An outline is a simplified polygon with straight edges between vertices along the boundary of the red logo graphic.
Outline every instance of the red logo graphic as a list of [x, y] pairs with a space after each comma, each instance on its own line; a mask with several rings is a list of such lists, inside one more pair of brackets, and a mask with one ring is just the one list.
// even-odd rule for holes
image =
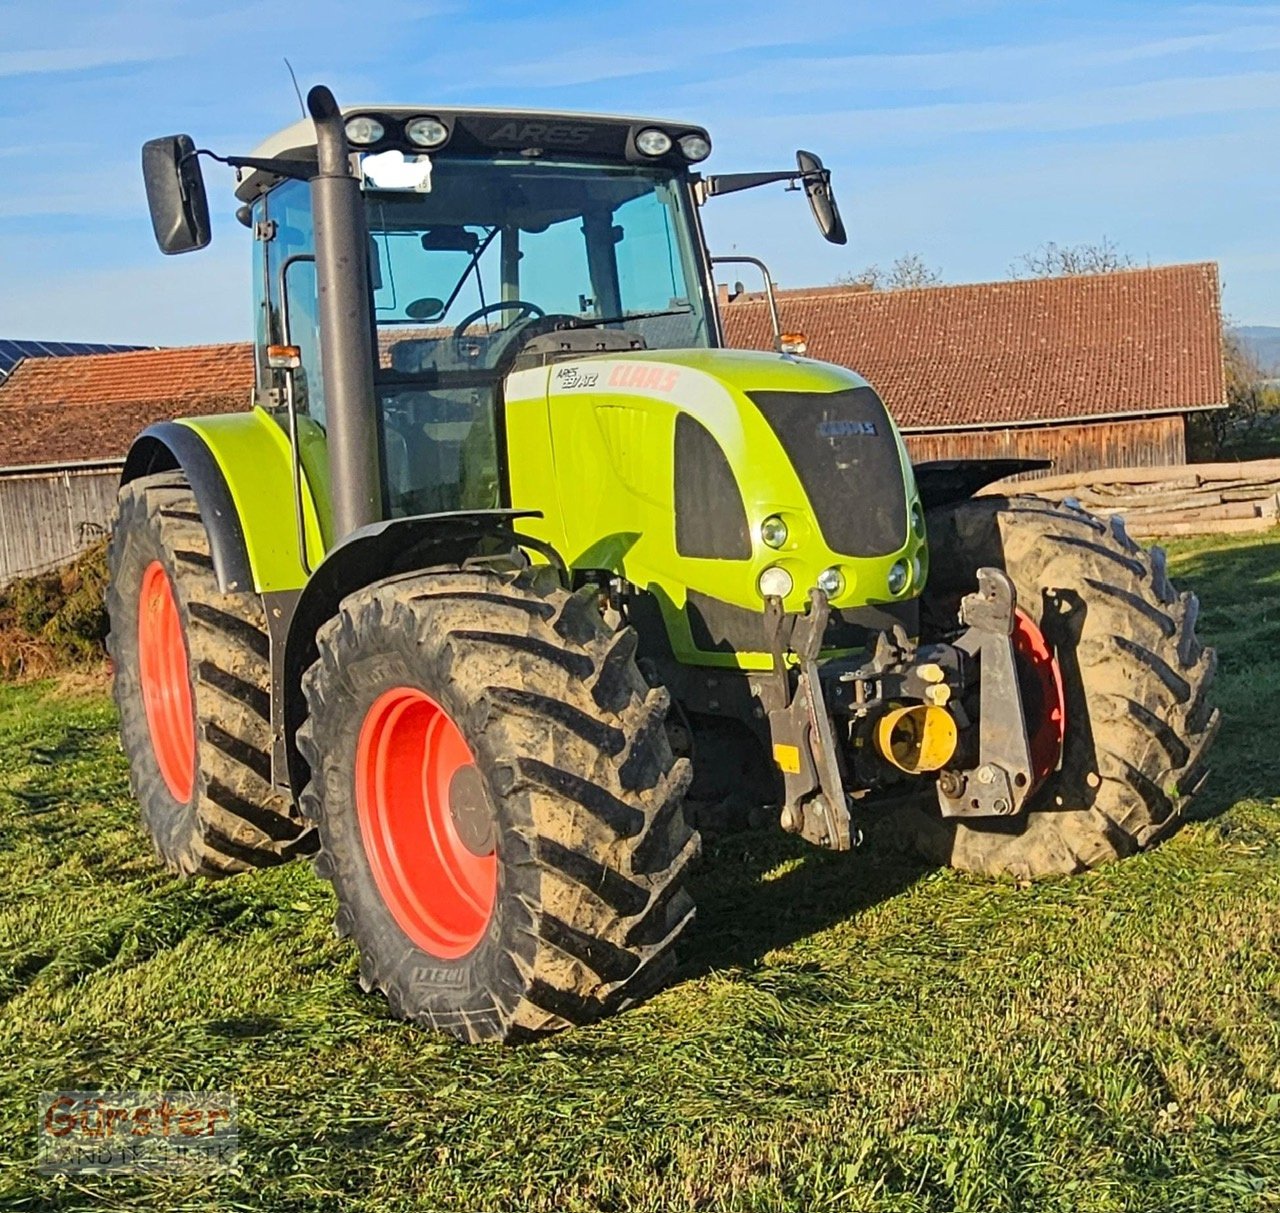
[[642, 363], [624, 363], [615, 365], [607, 381], [610, 386], [648, 389], [661, 393], [669, 393], [674, 389], [679, 379], [679, 370]]

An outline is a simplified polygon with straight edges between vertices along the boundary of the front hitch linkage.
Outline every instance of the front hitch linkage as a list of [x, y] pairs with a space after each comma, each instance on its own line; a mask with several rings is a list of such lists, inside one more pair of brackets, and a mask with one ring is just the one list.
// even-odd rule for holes
[[1020, 811], [1033, 788], [1031, 757], [1021, 692], [1017, 676], [1012, 636], [1015, 628], [1016, 592], [1008, 576], [997, 568], [978, 569], [978, 591], [963, 598], [960, 608], [960, 621], [967, 629], [956, 642], [957, 647], [980, 661], [979, 763], [974, 769], [960, 771], [944, 770], [937, 781], [938, 799], [943, 817], [1010, 816]]
[[[765, 627], [773, 663], [772, 675], [765, 685], [774, 759], [784, 775], [784, 798], [780, 822], [786, 831], [797, 833], [811, 843], [837, 850], [848, 850], [860, 844], [862, 834], [851, 826], [844, 774], [816, 664], [830, 612], [826, 595], [816, 588], [811, 590], [809, 610], [804, 616], [785, 615], [780, 597], [766, 597]], [[783, 651], [788, 648], [797, 658], [798, 680], [792, 695]]]

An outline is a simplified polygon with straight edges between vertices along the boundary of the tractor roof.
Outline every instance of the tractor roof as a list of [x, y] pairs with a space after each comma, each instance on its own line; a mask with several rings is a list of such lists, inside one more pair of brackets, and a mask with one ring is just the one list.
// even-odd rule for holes
[[[432, 156], [507, 152], [533, 156], [544, 154], [611, 162], [657, 164], [684, 170], [690, 164], [679, 151], [679, 138], [693, 133], [709, 140], [704, 127], [680, 121], [556, 111], [479, 108], [461, 109], [395, 105], [342, 106], [343, 116], [366, 115], [380, 119], [387, 131], [382, 140], [360, 151], [398, 150], [422, 155], [424, 150], [406, 141], [402, 128], [408, 119], [426, 116], [438, 118], [450, 130], [447, 142], [427, 153]], [[251, 155], [256, 158], [314, 159], [316, 134], [311, 119], [303, 119], [267, 138]], [[278, 176], [262, 170], [241, 170], [236, 194], [247, 202], [276, 183]], [[671, 151], [659, 156], [647, 156], [636, 150], [635, 137], [640, 130], [657, 127], [672, 137]]]

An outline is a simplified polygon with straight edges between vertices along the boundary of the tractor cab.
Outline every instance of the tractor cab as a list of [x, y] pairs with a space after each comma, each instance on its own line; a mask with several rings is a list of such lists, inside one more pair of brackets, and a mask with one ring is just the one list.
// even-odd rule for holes
[[[720, 345], [698, 215], [692, 164], [711, 150], [705, 131], [677, 123], [581, 116], [385, 109], [344, 112], [346, 134], [358, 167], [365, 219], [375, 353], [374, 383], [383, 455], [386, 517], [500, 506], [500, 419], [502, 384], [531, 342], [549, 334], [582, 333], [574, 348], [689, 349]], [[281, 413], [291, 405], [305, 426], [326, 426], [326, 401], [321, 360], [311, 191], [307, 182], [252, 168], [243, 172], [238, 192], [255, 238], [256, 337], [259, 402]], [[306, 121], [279, 133], [254, 153], [255, 160], [300, 160], [316, 154], [314, 125]], [[273, 368], [269, 349], [296, 347], [299, 367]]]

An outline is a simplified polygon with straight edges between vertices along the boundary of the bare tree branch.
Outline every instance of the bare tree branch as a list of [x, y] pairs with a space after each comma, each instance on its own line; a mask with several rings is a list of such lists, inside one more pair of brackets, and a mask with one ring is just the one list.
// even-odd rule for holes
[[838, 276], [834, 281], [835, 285], [858, 286], [873, 290], [890, 290], [913, 289], [937, 285], [942, 282], [941, 272], [927, 264], [917, 253], [905, 253], [896, 259], [886, 273], [879, 265], [872, 264], [857, 272]]
[[1010, 264], [1009, 271], [1011, 278], [1018, 279], [1069, 276], [1115, 272], [1135, 267], [1136, 263], [1129, 254], [1121, 252], [1105, 235], [1098, 244], [1084, 243], [1063, 247], [1054, 242], [1047, 242], [1032, 252], [1023, 254]]

